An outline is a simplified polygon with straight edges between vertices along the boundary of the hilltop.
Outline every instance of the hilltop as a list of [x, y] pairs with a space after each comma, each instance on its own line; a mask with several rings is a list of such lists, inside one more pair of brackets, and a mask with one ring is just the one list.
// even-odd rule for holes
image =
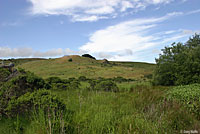
[[30, 62], [23, 63], [16, 66], [22, 68], [28, 71], [34, 72], [35, 74], [44, 78], [52, 77], [53, 76], [57, 76], [61, 78], [68, 78], [73, 77], [86, 76], [89, 78], [96, 78], [100, 77], [109, 78], [120, 76], [126, 78], [131, 78], [140, 79], [144, 77], [144, 75], [147, 75], [152, 74], [155, 65], [153, 64], [138, 62], [117, 62], [111, 61], [105, 62], [105, 58], [104, 60], [96, 60], [91, 58], [83, 57], [76, 55], [72, 55], [68, 56], [65, 56], [60, 58], [50, 59], [43, 59], [33, 60]]

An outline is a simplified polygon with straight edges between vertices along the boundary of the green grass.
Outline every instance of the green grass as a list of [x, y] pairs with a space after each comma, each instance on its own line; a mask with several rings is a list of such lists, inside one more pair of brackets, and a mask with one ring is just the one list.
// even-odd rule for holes
[[[77, 56], [70, 56], [66, 57], [56, 59], [42, 60], [41, 60], [29, 62], [17, 66], [23, 68], [28, 71], [34, 72], [35, 74], [44, 78], [52, 77], [53, 76], [57, 76], [65, 79], [71, 77], [87, 76], [89, 78], [97, 78], [99, 77], [110, 78], [114, 77], [119, 76], [126, 78], [142, 79], [140, 78], [144, 77], [144, 75], [152, 73], [155, 65], [153, 64], [144, 63], [124, 62], [110, 62], [110, 64], [106, 65], [105, 65], [99, 60], [95, 60], [88, 58]], [[71, 62], [68, 61], [69, 58], [72, 58], [73, 61]]]
[[[69, 130], [65, 133], [90, 134], [130, 134], [134, 133], [139, 134], [149, 134], [178, 133], [182, 130], [198, 130], [200, 127], [200, 123], [198, 119], [186, 108], [182, 104], [175, 100], [168, 101], [166, 98], [168, 93], [172, 89], [169, 87], [158, 87], [151, 86], [150, 82], [143, 82], [119, 83], [117, 86], [126, 88], [127, 90], [120, 89], [120, 92], [114, 93], [115, 92], [92, 91], [88, 90], [89, 83], [85, 82], [81, 82], [81, 85], [80, 89], [61, 90], [51, 90], [52, 94], [56, 95], [60, 98], [64, 100], [66, 106], [70, 111], [74, 111], [73, 116], [71, 116], [72, 120], [70, 122], [68, 117], [63, 120], [66, 125], [69, 126]], [[27, 121], [27, 118], [23, 117], [11, 119], [4, 120], [4, 119], [0, 121], [0, 132], [10, 134], [19, 132], [21, 127], [24, 133], [33, 134], [31, 133], [41, 134], [49, 132], [49, 121], [48, 116], [45, 115], [43, 111], [39, 111], [39, 113], [35, 113], [30, 117], [28, 118], [32, 119]], [[51, 127], [56, 133], [62, 131], [62, 125], [60, 125], [60, 121], [59, 110], [57, 114], [57, 118], [51, 118]], [[56, 126], [52, 124], [57, 124]]]
[[[120, 90], [121, 92], [117, 93], [109, 92], [103, 92], [89, 91], [83, 88], [79, 90], [61, 91], [51, 91], [55, 94], [64, 99], [69, 109], [76, 111], [74, 118], [75, 133], [88, 134], [99, 133], [97, 134], [110, 133], [116, 134], [133, 133], [155, 134], [170, 133], [178, 133], [182, 130], [192, 129], [197, 130], [200, 126], [200, 124], [196, 118], [187, 110], [183, 106], [177, 102], [169, 102], [165, 99], [169, 88], [165, 87], [154, 87], [147, 83], [132, 83], [129, 90], [126, 91]], [[124, 85], [128, 83], [121, 83], [121, 86]], [[128, 85], [126, 88], [129, 89]]]
[[[77, 56], [70, 56], [56, 59], [38, 60], [24, 63], [17, 66], [24, 68], [44, 78], [55, 76], [66, 79], [66, 78], [84, 76], [88, 78], [96, 78], [100, 77], [107, 78], [112, 78], [118, 76], [135, 79], [135, 81], [118, 83], [116, 84], [119, 88], [119, 92], [110, 92], [89, 90], [90, 84], [87, 82], [81, 82], [81, 85], [79, 89], [52, 89], [49, 91], [64, 101], [68, 110], [73, 112], [70, 115], [66, 113], [65, 119], [61, 115], [62, 111], [58, 111], [50, 118], [40, 109], [38, 113], [33, 111], [28, 118], [19, 116], [14, 118], [0, 119], [0, 133], [5, 134], [25, 133], [30, 134], [34, 133], [39, 134], [50, 133], [50, 127], [54, 133], [62, 133], [63, 123], [67, 126], [65, 133], [84, 134], [166, 134], [164, 133], [171, 134], [180, 133], [181, 130], [198, 130], [200, 133], [200, 121], [196, 114], [185, 105], [192, 101], [192, 104], [196, 104], [194, 106], [199, 106], [199, 85], [195, 85], [175, 87], [152, 86], [149, 80], [145, 80], [144, 75], [152, 74], [155, 64], [127, 62], [111, 62], [107, 65], [102, 64], [102, 61], [95, 60]], [[72, 62], [67, 61], [72, 57]], [[185, 99], [187, 103], [182, 103]]]

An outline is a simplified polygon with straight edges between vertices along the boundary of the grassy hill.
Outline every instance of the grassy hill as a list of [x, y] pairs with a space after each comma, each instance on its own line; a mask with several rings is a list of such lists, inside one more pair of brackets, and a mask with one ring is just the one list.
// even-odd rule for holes
[[[41, 58], [21, 58], [17, 59], [11, 59], [3, 60], [5, 64], [8, 64], [12, 62], [13, 63], [16, 65], [18, 65], [29, 62], [34, 61], [45, 60], [47, 59]], [[2, 62], [2, 59], [0, 59], [0, 62]]]
[[[146, 63], [132, 62], [115, 62], [111, 61], [108, 63], [104, 63], [104, 61], [102, 60], [95, 60], [90, 58], [78, 56], [79, 55], [72, 55], [70, 56], [65, 56], [61, 58], [52, 59], [44, 60], [37, 60], [18, 65], [18, 67], [24, 68], [25, 70], [33, 72], [37, 75], [46, 78], [53, 76], [57, 76], [61, 78], [77, 77], [81, 76], [85, 76], [89, 78], [96, 78], [100, 77], [109, 78], [120, 76], [125, 78], [129, 78], [140, 79], [144, 77], [144, 75], [148, 75], [152, 73], [155, 65], [153, 64]], [[72, 61], [68, 60], [72, 58]]]

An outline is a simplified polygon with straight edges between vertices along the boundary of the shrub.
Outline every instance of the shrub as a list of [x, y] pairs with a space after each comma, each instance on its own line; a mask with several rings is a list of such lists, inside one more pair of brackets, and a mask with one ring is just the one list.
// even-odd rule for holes
[[73, 61], [71, 57], [70, 59], [67, 60], [70, 62], [72, 62]]
[[87, 57], [88, 58], [95, 59], [95, 60], [97, 59], [89, 54], [83, 54], [82, 57]]
[[115, 92], [119, 91], [119, 90], [117, 86], [113, 81], [107, 81], [109, 80], [105, 81], [101, 81], [95, 85], [95, 89], [101, 91], [110, 91]]
[[112, 78], [112, 80], [119, 83], [126, 82], [135, 81], [132, 79], [128, 79], [118, 76], [119, 77]]
[[65, 110], [66, 108], [65, 104], [57, 97], [56, 96], [51, 94], [49, 91], [45, 90], [39, 90], [32, 92], [28, 92], [25, 94], [16, 99], [11, 99], [8, 104], [6, 110], [6, 114], [10, 116], [16, 116], [17, 114], [21, 114], [28, 113], [34, 109], [32, 108], [41, 108], [45, 110], [46, 112], [48, 108], [50, 108], [56, 110]]
[[46, 79], [47, 83], [51, 84], [54, 83], [62, 83], [63, 81], [58, 77], [50, 77]]
[[153, 74], [148, 74], [144, 75], [144, 78], [151, 79], [153, 78]]
[[168, 92], [168, 100], [175, 100], [181, 103], [186, 106], [189, 110], [197, 115], [200, 120], [200, 84], [193, 84], [191, 85], [181, 86], [175, 87]]
[[18, 76], [14, 78], [13, 78], [9, 81], [4, 83], [0, 88], [0, 114], [3, 115], [6, 113], [5, 109], [7, 106], [10, 100], [12, 100], [16, 99], [25, 94], [29, 92], [33, 92], [41, 88], [49, 88], [51, 87], [47, 84], [45, 82], [42, 78], [36, 76], [32, 73], [28, 72], [25, 74], [21, 74]]
[[2, 82], [6, 81], [7, 77], [11, 74], [8, 69], [2, 68], [0, 68], [0, 82]]
[[80, 81], [87, 81], [88, 80], [85, 76], [81, 76], [77, 79]]
[[61, 90], [76, 89], [78, 89], [80, 85], [80, 82], [74, 78], [65, 79], [61, 79], [58, 77], [51, 77], [45, 80], [51, 85], [52, 89], [58, 90], [56, 89]]

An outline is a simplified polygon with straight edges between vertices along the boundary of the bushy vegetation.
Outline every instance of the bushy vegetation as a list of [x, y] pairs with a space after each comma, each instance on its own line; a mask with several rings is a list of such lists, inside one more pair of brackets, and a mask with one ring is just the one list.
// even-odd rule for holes
[[63, 90], [67, 90], [71, 89], [74, 90], [79, 89], [80, 83], [80, 81], [74, 78], [65, 79], [61, 79], [58, 77], [48, 77], [50, 78], [46, 79], [47, 83], [52, 86], [50, 87], [53, 89]]
[[175, 87], [168, 92], [168, 100], [175, 100], [181, 103], [185, 106], [200, 119], [200, 84], [191, 84], [193, 85], [179, 86]]
[[87, 57], [88, 58], [95, 59], [95, 60], [97, 59], [89, 54], [83, 54], [82, 57]]
[[193, 37], [188, 40], [185, 44], [181, 43], [176, 43], [178, 44], [173, 43], [170, 47], [166, 47], [161, 51], [163, 52], [156, 61], [156, 66], [153, 83], [156, 85], [185, 85], [195, 83], [200, 83], [200, 35], [196, 34]]
[[54, 95], [52, 95], [49, 91], [45, 90], [37, 90], [33, 92], [27, 92], [26, 94], [22, 95], [16, 99], [11, 99], [8, 103], [6, 110], [6, 114], [10, 116], [15, 116], [21, 114], [29, 113], [35, 109], [37, 110], [39, 108], [47, 112], [48, 109], [53, 109], [57, 111], [62, 111], [66, 110], [66, 107], [64, 103]]
[[70, 59], [67, 60], [70, 62], [72, 62], [73, 61], [71, 57]]
[[99, 91], [106, 91], [109, 92], [107, 91], [113, 92], [117, 92], [119, 90], [117, 86], [114, 82], [109, 80], [104, 80], [106, 81], [96, 81], [90, 82], [91, 86], [91, 89]]
[[7, 80], [8, 76], [12, 73], [8, 71], [10, 70], [4, 68], [0, 68], [0, 87], [2, 83]]
[[[49, 90], [45, 90], [51, 88], [50, 82], [46, 83], [42, 78], [36, 76], [32, 73], [23, 71], [25, 70], [20, 70], [17, 75], [10, 80], [4, 83], [0, 88], [0, 120], [10, 120], [17, 119], [17, 123], [15, 121], [10, 124], [12, 127], [5, 130], [0, 131], [2, 133], [25, 133], [31, 129], [30, 133], [39, 133], [35, 131], [43, 131], [43, 133], [49, 132], [54, 133], [58, 133], [62, 132], [63, 133], [72, 131], [72, 129], [69, 125], [69, 121], [72, 120], [72, 111], [67, 110], [65, 103], [55, 95], [53, 95]], [[19, 118], [23, 117], [27, 124], [21, 125], [25, 121], [20, 121]], [[34, 124], [34, 127], [29, 126], [30, 124]]]

